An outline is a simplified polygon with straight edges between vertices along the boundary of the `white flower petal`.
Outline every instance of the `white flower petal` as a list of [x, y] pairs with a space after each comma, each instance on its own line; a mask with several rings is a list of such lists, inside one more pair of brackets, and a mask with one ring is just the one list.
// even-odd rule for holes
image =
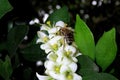
[[64, 27], [67, 25], [62, 21], [57, 21], [59, 22], [56, 22], [55, 26]]
[[39, 31], [37, 32], [39, 39], [37, 42], [44, 42], [48, 41], [49, 38], [48, 37], [44, 32]]
[[82, 80], [82, 77], [79, 75], [75, 73], [73, 75], [73, 80]]
[[42, 42], [44, 41], [41, 39], [37, 39], [36, 44]]
[[60, 79], [61, 75], [60, 77], [60, 74], [57, 74], [53, 71], [49, 71], [49, 75], [53, 78], [57, 80]]
[[64, 73], [69, 70], [68, 66], [66, 65], [62, 65], [60, 71], [60, 73]]
[[77, 58], [75, 57], [71, 57], [74, 62], [78, 62]]
[[49, 48], [47, 49], [45, 49], [45, 53], [49, 54], [47, 53], [51, 52], [51, 49]]
[[36, 62], [36, 66], [42, 66], [43, 64], [43, 62], [41, 60]]
[[49, 34], [53, 33], [57, 33], [60, 29], [60, 27], [55, 27], [49, 30], [48, 31]]
[[49, 30], [51, 28], [49, 27], [45, 24], [44, 23], [41, 27], [41, 30]]
[[44, 32], [38, 31], [37, 33], [39, 38], [42, 38], [47, 36]]
[[56, 64], [52, 61], [49, 60], [45, 61], [44, 65], [47, 70], [53, 70], [55, 65]]
[[49, 76], [39, 75], [36, 71], [36, 75], [39, 80], [48, 80], [52, 77]]
[[66, 57], [63, 57], [62, 64], [67, 65], [68, 66], [71, 62], [72, 64], [72, 60]]
[[63, 58], [64, 57], [59, 56], [56, 60], [57, 63], [61, 63]]
[[56, 54], [60, 57], [64, 57], [64, 51], [65, 53], [64, 48], [62, 45], [60, 48], [59, 46], [59, 48], [56, 53], [58, 53]]
[[76, 48], [72, 46], [68, 45], [65, 47], [66, 52], [67, 51], [71, 51], [73, 54], [76, 52]]
[[55, 34], [49, 34], [48, 38], [49, 37], [51, 39], [57, 35]]
[[76, 57], [81, 55], [83, 54], [79, 52], [79, 53], [76, 54]]
[[66, 78], [64, 74], [61, 74], [59, 79], [57, 80], [66, 80]]
[[77, 68], [77, 64], [73, 62], [72, 63], [68, 65], [72, 72], [76, 72]]
[[50, 49], [50, 47], [48, 43], [44, 44], [41, 44], [40, 48], [44, 50], [46, 49]]
[[58, 40], [59, 40], [63, 37], [59, 36], [56, 36], [49, 41], [49, 42], [51, 45], [56, 44], [58, 44]]
[[34, 20], [32, 20], [28, 23], [31, 25], [34, 25], [35, 24]]
[[40, 22], [38, 18], [36, 18], [35, 17], [34, 22], [38, 24]]
[[57, 54], [53, 53], [55, 52], [50, 52], [47, 56], [48, 59], [52, 61], [56, 61], [57, 57], [58, 58]]

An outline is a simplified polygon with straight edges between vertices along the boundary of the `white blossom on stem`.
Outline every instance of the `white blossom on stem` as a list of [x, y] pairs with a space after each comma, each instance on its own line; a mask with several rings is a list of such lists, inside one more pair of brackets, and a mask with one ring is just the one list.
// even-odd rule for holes
[[[78, 61], [76, 57], [80, 55], [81, 55], [81, 54], [77, 48], [78, 47], [74, 44], [69, 45], [66, 41], [64, 35], [60, 35], [60, 29], [67, 26], [67, 24], [66, 24], [62, 21], [57, 21], [55, 25], [51, 25], [50, 22], [47, 22], [47, 24], [42, 24], [40, 31], [37, 32], [38, 36], [38, 38], [37, 43], [41, 42], [40, 48], [44, 50], [47, 55], [47, 59], [44, 63], [45, 71], [45, 75], [39, 75], [37, 72], [36, 75], [37, 76], [39, 80], [82, 80], [82, 77], [76, 73], [78, 67], [77, 65], [77, 61]], [[69, 26], [68, 28], [70, 28]], [[73, 30], [72, 28], [71, 30]]]

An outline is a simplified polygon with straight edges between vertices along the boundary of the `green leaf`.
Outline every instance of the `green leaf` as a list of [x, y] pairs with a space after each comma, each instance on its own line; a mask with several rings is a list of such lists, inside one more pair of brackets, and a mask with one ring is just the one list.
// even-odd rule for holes
[[2, 76], [5, 80], [9, 80], [13, 70], [12, 71], [12, 67], [10, 59], [7, 55], [4, 62], [1, 60], [0, 61], [0, 72], [1, 78]]
[[93, 73], [90, 75], [84, 76], [83, 75], [82, 80], [102, 80], [104, 79], [99, 79], [99, 74], [97, 73]]
[[103, 71], [112, 63], [116, 56], [117, 48], [115, 40], [115, 28], [114, 28], [109, 31], [104, 33], [103, 35], [99, 40], [96, 45], [96, 60], [97, 64], [101, 67]]
[[99, 70], [98, 66], [92, 61], [93, 60], [88, 57], [88, 56], [82, 55], [77, 57], [78, 61], [78, 65], [80, 69], [78, 69], [77, 73], [78, 73], [85, 76], [86, 75], [96, 72], [100, 71]]
[[19, 44], [21, 43], [28, 31], [28, 26], [24, 25], [18, 25], [16, 26], [9, 31], [7, 38], [7, 49], [10, 54], [10, 56], [13, 56], [15, 53], [17, 49]]
[[100, 77], [101, 75], [101, 80], [119, 80], [117, 78], [110, 74], [106, 73], [99, 73]]
[[70, 21], [70, 16], [68, 12], [68, 8], [65, 6], [61, 8], [56, 10], [48, 17], [47, 21], [52, 21], [50, 22], [54, 23], [58, 21], [64, 21], [65, 23], [69, 23]]
[[75, 31], [74, 36], [75, 42], [77, 45], [79, 49], [82, 54], [87, 55], [94, 60], [95, 58], [95, 47], [94, 38], [92, 33], [88, 27], [82, 19], [81, 20], [78, 14], [76, 17]]
[[37, 38], [38, 40], [38, 35], [36, 34], [29, 44], [29, 45], [33, 45], [36, 44]]
[[20, 61], [19, 54], [15, 54], [14, 57], [13, 59], [12, 57], [12, 62], [15, 64], [12, 65], [13, 69], [15, 69], [19, 67], [21, 63]]
[[34, 44], [36, 45], [32, 45], [27, 47], [23, 49], [21, 49], [22, 56], [27, 60], [32, 61], [36, 61], [46, 59], [46, 53], [42, 50], [40, 48], [40, 44]]
[[12, 7], [8, 1], [9, 0], [0, 0], [0, 19], [8, 12], [12, 10]]
[[83, 76], [83, 80], [118, 80], [118, 79], [111, 75], [106, 73], [92, 73], [91, 75]]
[[93, 74], [94, 74], [98, 72], [91, 70], [93, 69], [82, 69], [79, 71], [79, 75], [83, 76], [83, 77]]

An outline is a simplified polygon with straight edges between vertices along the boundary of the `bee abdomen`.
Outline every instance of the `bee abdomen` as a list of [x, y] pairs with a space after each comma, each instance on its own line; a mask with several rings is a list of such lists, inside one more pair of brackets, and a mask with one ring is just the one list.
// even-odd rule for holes
[[66, 41], [70, 46], [74, 40], [73, 35], [68, 35], [70, 36], [66, 36]]

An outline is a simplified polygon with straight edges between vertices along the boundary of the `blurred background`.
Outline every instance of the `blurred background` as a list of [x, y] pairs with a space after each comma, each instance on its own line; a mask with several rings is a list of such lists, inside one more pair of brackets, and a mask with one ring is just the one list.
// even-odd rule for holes
[[[8, 24], [9, 26], [11, 25], [24, 24], [29, 26], [29, 31], [26, 37], [20, 46], [20, 47], [24, 47], [33, 40], [36, 34], [36, 33], [39, 29], [39, 27], [34, 27], [36, 26], [32, 25], [31, 20], [36, 20], [40, 22], [40, 23], [44, 23], [46, 17], [48, 17], [55, 9], [59, 9], [64, 6], [67, 6], [68, 8], [71, 20], [69, 25], [73, 27], [74, 27], [75, 22], [76, 18], [76, 14], [79, 14], [80, 16], [86, 23], [93, 33], [95, 40], [96, 43], [100, 37], [103, 33], [105, 31], [107, 31], [114, 27], [116, 28], [116, 40], [118, 48], [118, 50], [116, 58], [112, 65], [111, 64], [110, 68], [113, 67], [115, 68], [115, 73], [114, 71], [113, 75], [120, 79], [120, 67], [119, 69], [120, 63], [120, 18], [120, 0], [43, 0], [45, 1], [37, 0], [9, 0], [10, 4], [14, 7], [13, 10], [8, 13], [1, 18], [3, 19], [0, 19], [0, 43], [1, 43], [7, 40], [8, 28], [9, 30]], [[17, 69], [13, 72], [13, 80], [26, 80], [23, 78], [24, 70], [29, 67], [30, 67], [30, 71], [31, 71], [34, 73], [29, 75], [31, 75], [31, 78], [28, 80], [33, 80], [33, 74], [37, 71], [39, 72], [42, 67], [43, 66], [36, 66], [36, 62], [27, 61], [21, 57], [20, 58], [20, 63], [21, 63]], [[2, 60], [6, 56], [7, 52], [4, 50], [3, 49], [0, 53], [0, 57]], [[109, 69], [108, 70], [109, 72]], [[107, 73], [107, 70], [106, 71]]]

